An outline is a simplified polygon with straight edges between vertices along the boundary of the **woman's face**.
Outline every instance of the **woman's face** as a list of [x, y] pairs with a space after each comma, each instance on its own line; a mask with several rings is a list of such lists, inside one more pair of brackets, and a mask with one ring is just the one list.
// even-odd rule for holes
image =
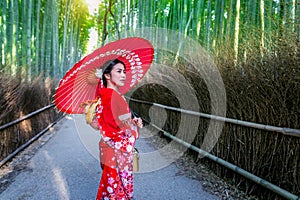
[[126, 73], [124, 65], [121, 63], [119, 63], [115, 65], [112, 70], [110, 74], [108, 79], [107, 79], [111, 84], [115, 86], [120, 87], [125, 85], [126, 77]]

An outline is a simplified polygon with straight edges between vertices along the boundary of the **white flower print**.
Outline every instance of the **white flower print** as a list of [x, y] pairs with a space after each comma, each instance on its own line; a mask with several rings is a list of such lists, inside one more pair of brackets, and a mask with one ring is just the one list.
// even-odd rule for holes
[[131, 152], [133, 149], [132, 145], [128, 145], [126, 148], [127, 152]]
[[[108, 137], [102, 137], [104, 141], [109, 141], [111, 139]], [[104, 134], [105, 134], [104, 130], [103, 133]]]
[[109, 179], [108, 177], [108, 182], [109, 184], [113, 184], [114, 182], [114, 180], [111, 176]]
[[135, 142], [135, 138], [134, 137], [130, 137], [129, 140], [129, 142], [134, 143]]
[[110, 194], [111, 193], [113, 192], [113, 189], [109, 186], [108, 185], [107, 190]]
[[123, 180], [122, 178], [122, 181], [125, 187], [129, 184], [128, 180], [124, 178]]
[[125, 170], [124, 170], [120, 172], [120, 176], [124, 179], [127, 180], [125, 179], [128, 175], [128, 172]]
[[121, 142], [117, 142], [116, 141], [115, 146], [116, 149], [120, 149], [122, 145]]
[[[134, 132], [128, 126], [114, 127], [109, 127], [116, 123], [105, 123], [105, 119], [114, 120], [114, 117], [123, 114], [123, 109], [128, 109], [129, 114], [129, 109], [126, 101], [119, 101], [119, 98], [115, 99], [118, 100], [116, 106], [120, 106], [120, 113], [114, 111], [111, 106], [105, 107], [107, 104], [103, 104], [104, 108], [100, 105], [99, 105], [97, 114], [100, 118], [99, 122], [101, 139], [100, 148], [100, 159], [111, 164], [112, 165], [103, 165], [102, 177], [100, 183], [101, 187], [98, 191], [99, 195], [96, 195], [101, 199], [110, 200], [112, 199], [125, 200], [133, 198], [133, 184], [134, 186], [132, 167], [132, 152], [136, 138]], [[111, 90], [104, 90], [100, 92], [103, 98], [107, 91], [107, 97], [111, 98], [116, 96], [111, 94]], [[107, 102], [104, 103], [110, 103], [111, 100], [107, 98]], [[104, 116], [110, 116], [112, 114], [112, 119], [109, 117], [105, 118]], [[110, 151], [106, 151], [108, 146]], [[104, 97], [102, 100], [106, 100]]]
[[129, 169], [128, 165], [127, 164], [124, 168], [124, 171], [125, 169], [128, 173]]

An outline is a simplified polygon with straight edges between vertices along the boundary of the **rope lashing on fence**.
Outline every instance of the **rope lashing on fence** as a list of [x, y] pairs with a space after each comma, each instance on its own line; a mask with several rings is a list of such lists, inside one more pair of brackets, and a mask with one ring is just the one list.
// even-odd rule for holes
[[129, 100], [134, 102], [141, 103], [154, 106], [165, 109], [179, 112], [190, 115], [201, 117], [218, 121], [225, 122], [242, 126], [268, 131], [272, 131], [280, 133], [291, 136], [300, 137], [300, 131], [299, 129], [295, 129], [282, 127], [278, 127], [270, 125], [266, 125], [257, 123], [244, 121], [236, 119], [228, 118], [209, 114], [192, 111], [182, 109], [178, 108], [150, 102], [139, 100], [127, 97]]

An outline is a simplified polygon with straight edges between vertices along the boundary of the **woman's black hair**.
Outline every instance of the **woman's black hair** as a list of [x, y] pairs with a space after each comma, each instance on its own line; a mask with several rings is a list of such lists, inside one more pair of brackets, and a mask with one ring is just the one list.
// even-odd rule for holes
[[102, 77], [103, 84], [106, 88], [107, 86], [107, 81], [105, 76], [103, 75], [108, 74], [110, 74], [114, 66], [119, 63], [123, 64], [124, 68], [125, 66], [125, 64], [121, 61], [118, 59], [114, 59], [116, 60], [110, 60], [105, 63], [102, 68], [103, 68], [103, 72]]

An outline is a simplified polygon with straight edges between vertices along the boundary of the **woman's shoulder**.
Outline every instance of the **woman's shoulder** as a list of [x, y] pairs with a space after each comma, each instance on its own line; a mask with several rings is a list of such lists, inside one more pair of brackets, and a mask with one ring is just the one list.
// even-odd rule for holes
[[103, 88], [101, 92], [101, 96], [121, 96], [118, 92], [111, 88]]
[[109, 88], [104, 88], [102, 89], [101, 90], [101, 94], [102, 96], [107, 95], [111, 95], [113, 93], [113, 89]]
[[107, 102], [105, 101], [110, 101], [110, 98], [111, 100], [113, 94], [113, 90], [109, 88], [103, 88], [101, 91], [100, 96], [102, 100], [103, 103]]
[[101, 95], [102, 101], [109, 101], [113, 100], [113, 101], [117, 100], [122, 99], [122, 96], [117, 92], [113, 89], [111, 88], [105, 88], [101, 91]]

